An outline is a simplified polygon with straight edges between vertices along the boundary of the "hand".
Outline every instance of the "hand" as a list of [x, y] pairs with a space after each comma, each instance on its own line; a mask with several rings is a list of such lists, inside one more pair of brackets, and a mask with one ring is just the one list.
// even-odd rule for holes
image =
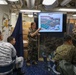
[[38, 30], [41, 30], [41, 28], [38, 28]]

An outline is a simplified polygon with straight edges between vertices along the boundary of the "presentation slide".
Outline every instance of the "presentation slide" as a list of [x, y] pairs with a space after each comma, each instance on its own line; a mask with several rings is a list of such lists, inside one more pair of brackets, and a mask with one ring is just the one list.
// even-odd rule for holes
[[38, 18], [38, 25], [39, 23], [38, 28], [41, 28], [40, 32], [62, 32], [63, 30], [63, 14], [61, 13], [39, 13]]

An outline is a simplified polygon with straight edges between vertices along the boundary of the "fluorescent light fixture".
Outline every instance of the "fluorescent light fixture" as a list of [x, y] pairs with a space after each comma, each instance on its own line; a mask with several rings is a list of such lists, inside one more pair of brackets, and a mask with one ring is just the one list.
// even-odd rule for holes
[[8, 3], [4, 0], [0, 0], [0, 4], [3, 5], [7, 5]]
[[71, 16], [75, 16], [76, 18], [76, 14], [75, 14], [73, 15]]
[[42, 12], [39, 10], [20, 10], [20, 12]]
[[61, 6], [64, 6], [70, 2], [72, 0], [64, 0], [61, 2]]
[[71, 9], [73, 8], [69, 9], [65, 8], [62, 8], [58, 9], [59, 11], [70, 12], [76, 12], [76, 9]]
[[51, 5], [43, 5], [45, 6], [45, 10], [49, 10], [54, 8], [58, 6], [58, 0], [57, 0]]
[[33, 15], [28, 15], [28, 17], [33, 17]]
[[7, 1], [14, 2], [19, 0], [9, 0]]
[[43, 0], [42, 4], [45, 5], [51, 5], [57, 0]]

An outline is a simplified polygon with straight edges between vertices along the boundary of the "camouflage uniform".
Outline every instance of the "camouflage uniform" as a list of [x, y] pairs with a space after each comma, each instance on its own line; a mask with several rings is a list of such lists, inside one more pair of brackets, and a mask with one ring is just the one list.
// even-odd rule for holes
[[[61, 71], [64, 71], [61, 73], [61, 75], [65, 74], [64, 75], [75, 75], [74, 68], [73, 65], [75, 64], [76, 65], [76, 48], [73, 45], [64, 44], [58, 47], [55, 53], [55, 57], [53, 58], [53, 60], [58, 61], [57, 68], [59, 70], [59, 67], [62, 68], [60, 69]], [[60, 65], [58, 66], [58, 65]], [[61, 69], [62, 69], [62, 70]]]
[[29, 53], [28, 59], [33, 61], [37, 61], [38, 57], [38, 47], [37, 42], [38, 44], [37, 39], [38, 39], [37, 35], [36, 35], [32, 37], [31, 36], [30, 34], [35, 32], [37, 30], [34, 30], [30, 29], [30, 32], [28, 34], [29, 43], [28, 46], [28, 52], [29, 50], [28, 55]]
[[[75, 47], [73, 45], [63, 44], [64, 45], [59, 46], [56, 51], [55, 53], [55, 57], [53, 58], [55, 61], [64, 60], [71, 62], [72, 60], [72, 58], [76, 51], [75, 52]], [[75, 60], [74, 59], [74, 61], [75, 61]]]

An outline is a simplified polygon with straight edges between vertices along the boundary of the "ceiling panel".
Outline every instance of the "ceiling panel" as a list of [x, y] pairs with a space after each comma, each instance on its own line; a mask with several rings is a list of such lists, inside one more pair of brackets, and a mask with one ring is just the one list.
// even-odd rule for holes
[[[28, 5], [27, 5], [27, 1], [26, 0], [19, 0], [18, 2], [9, 2], [7, 1], [11, 7], [12, 10], [12, 7], [19, 10], [20, 9], [23, 7], [26, 9]], [[65, 8], [76, 8], [76, 0], [71, 0], [71, 2], [64, 6], [61, 6], [61, 2], [65, 0], [58, 0], [58, 5], [55, 8], [64, 8], [65, 7]], [[42, 2], [43, 0], [35, 0], [35, 4], [34, 7], [32, 9], [40, 9], [45, 11], [45, 8], [44, 5], [42, 5]], [[30, 7], [28, 9], [31, 9]], [[49, 9], [51, 9], [49, 8]], [[51, 0], [50, 1], [51, 1]], [[53, 9], [54, 9], [54, 8]]]

